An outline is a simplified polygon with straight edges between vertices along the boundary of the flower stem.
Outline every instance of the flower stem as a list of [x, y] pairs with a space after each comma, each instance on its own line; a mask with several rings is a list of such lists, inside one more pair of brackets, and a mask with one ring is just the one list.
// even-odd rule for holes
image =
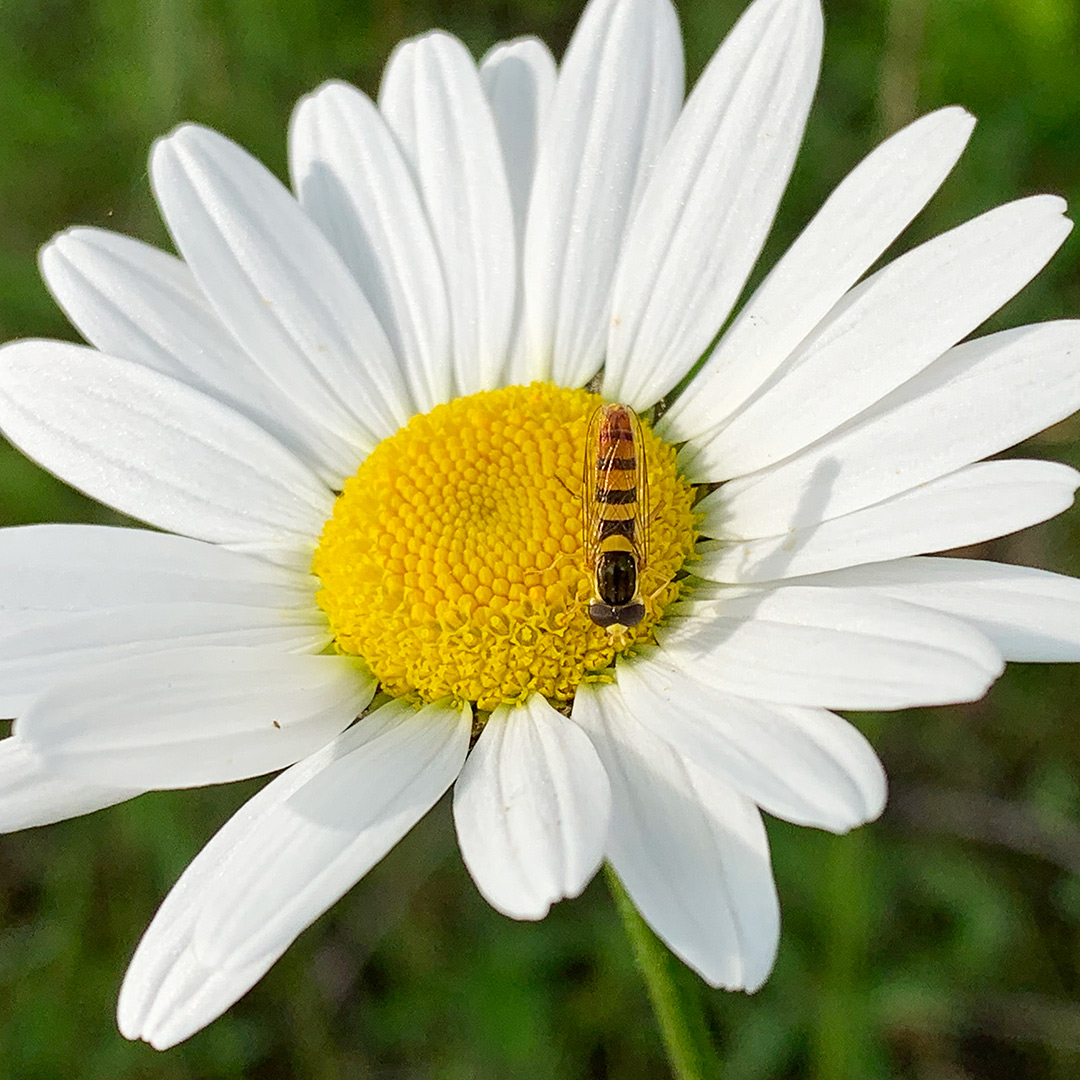
[[645, 922], [610, 864], [605, 864], [605, 874], [638, 967], [643, 977], [675, 1080], [714, 1080], [718, 1077], [717, 1060], [700, 1000], [682, 978], [683, 968]]

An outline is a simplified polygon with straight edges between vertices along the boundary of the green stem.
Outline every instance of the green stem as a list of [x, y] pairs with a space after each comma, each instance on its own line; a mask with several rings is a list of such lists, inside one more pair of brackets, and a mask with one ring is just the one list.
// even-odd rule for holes
[[699, 999], [681, 976], [684, 970], [644, 921], [610, 864], [605, 864], [605, 874], [638, 967], [643, 977], [675, 1080], [713, 1080], [718, 1076], [716, 1055], [708, 1031], [705, 1015]]

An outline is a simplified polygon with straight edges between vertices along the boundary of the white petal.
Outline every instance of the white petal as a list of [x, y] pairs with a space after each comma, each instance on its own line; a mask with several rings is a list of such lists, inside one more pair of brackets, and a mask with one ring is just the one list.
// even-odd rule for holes
[[[724, 537], [746, 539], [776, 535], [872, 505], [1004, 449], [1067, 417], [1080, 406], [1080, 322], [1061, 321], [1017, 328], [967, 342], [955, 348], [863, 415], [788, 461], [731, 481], [708, 498], [725, 503]], [[689, 479], [699, 480], [699, 459], [689, 467]], [[709, 511], [706, 499], [699, 509]]]
[[789, 456], [873, 404], [920, 371], [974, 329], [1037, 274], [1068, 235], [1073, 224], [1061, 216], [1066, 203], [1056, 196], [1038, 196], [997, 208], [901, 256], [846, 295], [757, 395], [716, 434], [695, 441], [707, 444], [710, 460], [723, 463], [709, 475], [714, 481], [748, 473]]
[[[549, 114], [557, 77], [555, 61], [547, 47], [537, 38], [525, 37], [495, 45], [485, 55], [480, 66], [481, 81], [492, 110], [505, 162], [514, 216], [518, 263], [520, 272], [526, 219], [535, 171], [539, 140]], [[523, 288], [520, 275], [510, 353], [502, 378], [505, 385], [528, 382], [531, 377], [522, 318]]]
[[675, 953], [713, 986], [754, 991], [763, 983], [774, 961], [779, 933], [779, 906], [771, 871], [767, 837], [759, 814], [753, 803], [711, 777], [637, 722], [623, 704], [618, 686], [584, 684], [575, 695], [573, 717], [589, 735], [611, 780], [612, 814], [606, 854], [644, 918]]
[[714, 779], [737, 790], [776, 817], [841, 833], [878, 816], [885, 803], [885, 775], [871, 747], [856, 729], [830, 711], [748, 700], [718, 690], [683, 673], [661, 652], [649, 657], [640, 656], [618, 667], [618, 683], [625, 706], [635, 719]]
[[0, 610], [5, 630], [22, 612], [55, 615], [67, 612], [92, 612], [101, 608], [144, 604], [213, 603], [311, 612], [318, 582], [311, 576], [190, 538], [146, 530], [89, 525], [47, 524], [0, 529]]
[[841, 570], [806, 579], [808, 584], [851, 586], [948, 613], [974, 625], [996, 645], [1008, 661], [1080, 662], [1080, 580], [1038, 569], [958, 558], [914, 558]]
[[590, 0], [562, 61], [550, 115], [540, 141], [524, 246], [524, 306], [530, 378], [551, 380], [566, 386], [583, 385], [602, 363], [610, 311], [611, 289], [623, 235], [682, 104], [683, 58], [677, 18], [669, 0]]
[[380, 107], [414, 168], [441, 256], [450, 305], [457, 393], [465, 395], [498, 386], [510, 344], [517, 289], [517, 260], [510, 192], [496, 127], [473, 60], [461, 42], [445, 33], [435, 32], [400, 45], [387, 64], [379, 99]]
[[11, 736], [0, 741], [0, 833], [14, 832], [26, 828], [48, 824], [117, 804], [141, 793], [141, 789], [110, 788], [76, 778], [60, 775], [47, 768], [37, 754], [21, 739]]
[[[100, 229], [77, 227], [58, 234], [41, 249], [39, 260], [43, 277], [57, 302], [88, 341], [100, 351], [139, 363], [177, 379], [186, 379], [203, 391], [247, 386], [245, 376], [259, 375], [256, 367], [219, 322], [186, 266], [177, 258], [134, 239]], [[257, 395], [262, 388], [255, 385], [250, 391]]]
[[177, 258], [120, 234], [89, 228], [74, 228], [56, 236], [40, 252], [41, 271], [53, 295], [85, 338], [101, 351], [151, 368], [218, 398], [258, 424], [329, 479], [355, 469], [355, 454], [346, 444], [328, 437], [321, 427], [303, 416], [269, 380], [218, 320], [186, 266]]
[[[118, 1023], [126, 1038], [142, 1038], [161, 1049], [183, 1040], [221, 1014], [265, 973], [301, 930], [366, 871], [449, 786], [465, 755], [469, 732], [469, 711], [430, 706], [418, 715], [397, 702], [377, 712], [270, 783], [233, 816], [190, 865], [166, 899], [140, 943], [120, 992]], [[243, 954], [258, 954], [246, 963]]]
[[961, 108], [950, 107], [921, 118], [874, 149], [839, 185], [751, 297], [694, 380], [692, 387], [673, 403], [656, 428], [667, 441], [679, 442], [705, 433], [731, 414], [771, 375], [921, 210], [954, 166], [973, 129], [974, 119]]
[[[1080, 475], [1068, 466], [1044, 461], [1009, 460], [974, 464], [875, 505], [779, 536], [745, 541], [716, 541], [700, 545], [699, 558], [693, 562], [693, 574], [713, 580], [737, 583], [759, 582], [817, 573], [843, 567], [956, 548], [1005, 535], [1055, 516], [1072, 504]], [[718, 503], [699, 527], [702, 534], [723, 536], [724, 506]]]
[[276, 649], [248, 647], [199, 647], [175, 650], [98, 665], [50, 688], [16, 721], [15, 732], [40, 754], [47, 766], [106, 785], [129, 786], [136, 780], [146, 788], [178, 788], [225, 782], [282, 768], [328, 743], [360, 713], [374, 694], [375, 680], [359, 662], [343, 657], [288, 654]]
[[542, 919], [554, 901], [579, 895], [600, 865], [610, 810], [610, 791], [606, 775], [587, 737], [570, 721], [554, 710], [540, 695], [533, 694], [524, 707], [501, 706], [493, 712], [467, 760], [454, 790], [454, 818], [463, 859], [479, 890], [493, 907], [505, 914], [518, 919]]
[[81, 672], [99, 665], [173, 649], [215, 645], [272, 647], [282, 652], [318, 653], [327, 646], [331, 637], [326, 621], [318, 611], [291, 613], [268, 608], [204, 602], [180, 602], [100, 608], [86, 613], [32, 613], [33, 621], [20, 626], [0, 625], [0, 715], [15, 716], [27, 709], [37, 695]]
[[329, 83], [300, 101], [292, 117], [289, 136], [290, 174], [301, 205], [325, 233], [356, 278], [402, 362], [414, 402], [421, 413], [450, 398], [452, 380], [450, 318], [440, 260], [412, 174], [384, 120], [368, 97], [344, 83]]
[[380, 860], [450, 787], [465, 761], [471, 726], [471, 708], [432, 704], [417, 713], [405, 702], [394, 702], [371, 714], [338, 740], [334, 761], [275, 806], [230, 854], [229, 860], [206, 890], [194, 936], [195, 954], [206, 966], [240, 970], [268, 953], [276, 955]]
[[604, 397], [644, 409], [670, 390], [704, 352], [729, 314], [764, 243], [793, 164], [816, 85], [821, 56], [822, 22], [819, 0], [759, 0], [748, 8], [699, 79], [660, 157], [625, 240], [615, 279], [603, 388]]
[[253, 423], [205, 395], [152, 370], [81, 347], [58, 342], [21, 341], [0, 348], [0, 425], [9, 439], [50, 471], [98, 500], [159, 527], [215, 542], [305, 552], [305, 562], [332, 508], [332, 494], [307, 467]]
[[118, 1001], [118, 1026], [128, 1039], [143, 1038], [160, 1050], [175, 1045], [212, 1021], [253, 986], [278, 957], [272, 953], [247, 969], [226, 971], [209, 969], [195, 957], [192, 941], [194, 929], [201, 914], [208, 884], [216, 880], [230, 856], [290, 795], [335, 759], [339, 740], [335, 740], [268, 783], [223, 826], [186, 869], [161, 906], [139, 944], [125, 978]]
[[496, 45], [485, 54], [480, 65], [480, 79], [492, 110], [505, 162], [518, 240], [522, 240], [534, 172], [538, 140], [549, 112], [556, 82], [556, 66], [550, 50], [536, 37], [524, 37]]
[[406, 423], [411, 411], [398, 364], [371, 307], [329, 242], [275, 177], [239, 146], [211, 130], [187, 124], [156, 143], [151, 155], [151, 176], [155, 194], [175, 242], [218, 315], [272, 381], [312, 419], [362, 453]]
[[894, 709], [971, 700], [981, 697], [1003, 669], [1002, 658], [986, 638], [962, 622], [920, 608], [861, 591], [785, 585], [773, 588], [736, 587], [718, 592], [717, 598], [680, 605], [670, 623], [657, 628], [656, 636], [670, 662], [708, 684], [729, 693], [770, 701], [844, 709]]
[[281, 956], [272, 954], [262, 957], [259, 962], [242, 969], [218, 970], [209, 968], [199, 963], [191, 949], [178, 945], [177, 952], [157, 961], [151, 975], [158, 981], [144, 988], [135, 982], [128, 1000], [145, 1004], [145, 1015], [134, 1012], [136, 1006], [129, 1006], [135, 1018], [118, 1010], [118, 1028], [129, 1039], [141, 1038], [157, 1050], [166, 1050], [187, 1039], [220, 1016], [258, 982]]

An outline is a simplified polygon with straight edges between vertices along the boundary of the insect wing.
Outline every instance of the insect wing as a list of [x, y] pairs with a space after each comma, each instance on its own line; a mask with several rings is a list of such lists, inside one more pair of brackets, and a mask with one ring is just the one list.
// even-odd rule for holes
[[[615, 404], [598, 407], [591, 417], [587, 433], [583, 477], [583, 514], [584, 530], [583, 545], [588, 569], [593, 570], [606, 537], [616, 532], [630, 548], [641, 569], [647, 557], [647, 464], [644, 459], [644, 444], [640, 422], [631, 408]], [[630, 499], [620, 497], [632, 491]]]
[[636, 496], [634, 518], [634, 538], [633, 543], [638, 560], [638, 569], [639, 585], [648, 563], [648, 533], [647, 529], [648, 493], [648, 465], [645, 455], [645, 445], [640, 422], [635, 412], [627, 407], [625, 411], [630, 419], [636, 463]]
[[601, 406], [594, 410], [590, 418], [585, 443], [583, 470], [583, 501], [582, 505], [583, 531], [582, 545], [584, 550], [586, 567], [591, 571], [595, 569], [599, 548], [603, 516], [597, 488], [601, 472], [598, 466], [601, 447], [600, 435], [605, 416], [605, 407]]

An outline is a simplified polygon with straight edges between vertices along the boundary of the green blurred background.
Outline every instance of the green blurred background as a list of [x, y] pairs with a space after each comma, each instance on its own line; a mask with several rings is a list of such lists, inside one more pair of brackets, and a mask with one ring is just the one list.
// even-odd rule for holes
[[[187, 860], [257, 785], [154, 795], [91, 817], [0, 839], [0, 1077], [19, 1078], [480, 1078], [657, 1078], [668, 1075], [645, 997], [602, 880], [538, 925], [514, 923], [490, 910], [473, 890], [456, 853], [445, 803], [296, 945], [255, 990], [212, 1027], [166, 1055], [126, 1042], [114, 1031], [113, 1008], [121, 975], [144, 925]], [[914, 1078], [921, 1080], [1060, 1080], [1080, 1076], [1080, 725], [1077, 714], [1080, 669], [1017, 665], [980, 704], [957, 708], [856, 718], [876, 744], [892, 778], [892, 803], [883, 820], [843, 839], [769, 822], [785, 924], [776, 972], [755, 997], [712, 992], [690, 980], [716, 1037], [724, 1075], [735, 1080]], [[386, 0], [0, 0], [0, 336], [74, 336], [37, 278], [34, 252], [52, 233], [76, 222], [104, 226], [167, 244], [149, 192], [145, 163], [150, 140], [184, 119], [203, 121], [239, 140], [284, 175], [286, 122], [294, 99], [328, 77], [343, 77], [374, 93], [384, 59], [397, 39], [438, 24], [460, 35], [478, 56], [497, 39], [535, 31], [560, 53], [580, 12], [576, 0], [465, 0], [444, 4]], [[833, 186], [879, 139], [927, 109], [961, 102], [981, 119], [969, 151], [944, 189], [899, 245], [897, 251], [1000, 202], [1042, 190], [1080, 197], [1080, 0], [826, 0], [827, 31], [823, 76], [803, 151], [765, 259], [775, 258]], [[4, 447], [0, 452], [0, 523], [116, 520]], [[1040, 279], [992, 321], [991, 328], [1080, 313], [1080, 242], [1073, 236]], [[978, 550], [981, 555], [1080, 573], [1080, 511]], [[743, 6], [740, 0], [679, 0], [692, 79]], [[1080, 465], [1080, 424], [1066, 421], [1024, 451]]]

